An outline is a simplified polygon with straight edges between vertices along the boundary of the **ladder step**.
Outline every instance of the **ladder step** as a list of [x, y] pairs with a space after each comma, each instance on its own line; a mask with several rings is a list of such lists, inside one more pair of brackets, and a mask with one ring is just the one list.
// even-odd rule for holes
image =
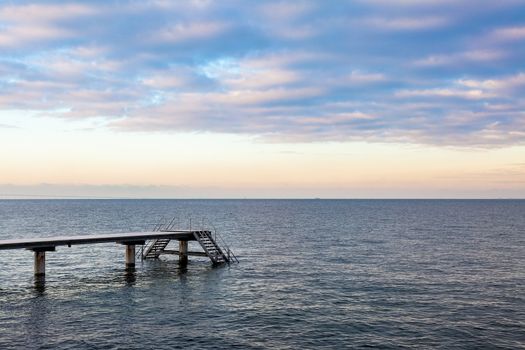
[[194, 236], [201, 246], [207, 255], [214, 264], [224, 263], [229, 261], [228, 257], [224, 254], [220, 246], [214, 239], [210, 231], [197, 231], [199, 232], [194, 232]]
[[160, 256], [160, 255], [164, 250], [170, 242], [172, 240], [169, 238], [159, 238], [154, 240], [150, 240], [146, 245], [142, 254], [144, 258], [156, 258]]

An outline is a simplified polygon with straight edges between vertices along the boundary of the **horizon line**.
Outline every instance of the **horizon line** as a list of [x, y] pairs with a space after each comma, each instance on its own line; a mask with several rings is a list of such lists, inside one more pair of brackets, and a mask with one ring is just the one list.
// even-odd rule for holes
[[347, 197], [343, 198], [325, 197], [327, 198], [319, 197], [241, 197], [163, 197], [116, 197], [94, 196], [49, 196], [45, 195], [39, 196], [30, 195], [5, 196], [14, 198], [4, 198], [0, 194], [0, 200], [525, 200], [525, 197], [516, 198], [512, 197], [482, 197], [478, 198], [474, 197], [398, 197]]

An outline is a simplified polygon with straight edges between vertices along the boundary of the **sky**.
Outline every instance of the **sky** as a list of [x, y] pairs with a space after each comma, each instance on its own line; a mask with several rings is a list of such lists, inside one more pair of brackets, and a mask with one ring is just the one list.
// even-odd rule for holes
[[23, 1], [0, 1], [0, 198], [451, 198], [525, 198], [525, 0], [427, 0], [211, 1], [207, 0]]

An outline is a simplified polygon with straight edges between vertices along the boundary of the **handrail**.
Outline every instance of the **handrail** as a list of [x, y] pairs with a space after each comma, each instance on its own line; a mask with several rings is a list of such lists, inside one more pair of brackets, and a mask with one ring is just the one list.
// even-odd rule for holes
[[231, 249], [221, 235], [217, 233], [217, 232], [214, 227], [216, 238], [218, 235], [221, 244], [225, 247], [229, 255], [231, 254], [237, 263], [239, 262], [237, 258]]
[[[228, 244], [219, 232], [215, 226], [208, 219], [202, 218], [201, 223], [202, 227], [200, 231], [207, 231], [214, 235], [210, 238], [212, 238], [223, 256], [226, 258], [228, 263], [233, 262], [239, 263], [239, 259], [237, 257], [233, 252]], [[158, 223], [154, 225], [153, 231], [168, 231], [172, 230], [177, 223], [175, 215], [169, 220], [162, 216]], [[146, 241], [139, 253], [143, 259], [145, 255], [149, 254], [149, 253], [155, 245], [157, 241], [157, 239]], [[207, 226], [213, 228], [213, 231], [204, 228]], [[190, 216], [190, 232], [192, 227], [192, 221]], [[199, 231], [195, 227], [194, 229], [195, 231]]]
[[165, 227], [164, 229], [168, 231], [171, 230], [171, 229], [174, 224], [176, 217], [174, 216], [171, 220]]
[[[227, 251], [228, 255], [228, 260], [230, 260], [230, 254], [234, 259], [238, 264], [239, 260], [238, 259], [229, 246], [222, 236], [218, 232], [215, 226], [207, 220], [206, 220], [208, 224], [209, 225], [214, 228], [213, 229], [214, 239], [222, 250], [223, 249]], [[218, 236], [219, 240], [216, 240]]]

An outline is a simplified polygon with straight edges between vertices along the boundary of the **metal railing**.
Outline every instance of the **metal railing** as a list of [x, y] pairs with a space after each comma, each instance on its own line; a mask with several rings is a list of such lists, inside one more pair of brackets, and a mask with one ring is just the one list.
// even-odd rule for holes
[[228, 260], [228, 262], [234, 262], [239, 263], [239, 261], [237, 257], [233, 252], [223, 237], [218, 232], [218, 231], [215, 226], [210, 222], [208, 220], [202, 219], [203, 225], [204, 227], [204, 222], [206, 222], [207, 226], [214, 228], [212, 232], [213, 238], [217, 246], [223, 251], [223, 255], [225, 252]]
[[[193, 230], [198, 231], [208, 231], [210, 232], [215, 243], [225, 256], [229, 262], [234, 262], [239, 263], [237, 256], [233, 252], [223, 237], [218, 232], [215, 226], [209, 220], [202, 218], [201, 223], [202, 227], [198, 230], [193, 226]], [[179, 222], [175, 216], [170, 219], [166, 219], [165, 217], [161, 217], [158, 222], [153, 226], [153, 232], [174, 231]], [[144, 252], [148, 253], [153, 248], [157, 241], [157, 239], [153, 239], [145, 242], [145, 244], [141, 246], [141, 250], [136, 254], [140, 254], [142, 260], [144, 258]], [[195, 221], [192, 222], [191, 216], [189, 219], [189, 230], [192, 230], [192, 225]], [[213, 231], [211, 231], [205, 227], [212, 227]]]

